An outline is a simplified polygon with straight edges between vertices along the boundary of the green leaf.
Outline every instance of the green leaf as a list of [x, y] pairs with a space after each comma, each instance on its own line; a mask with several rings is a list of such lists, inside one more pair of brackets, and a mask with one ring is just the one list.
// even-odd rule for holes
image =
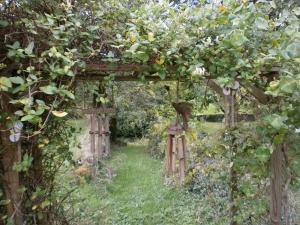
[[13, 45], [8, 45], [6, 46], [12, 49], [16, 50], [20, 48], [20, 43], [21, 42], [17, 41], [16, 42], [15, 41]]
[[74, 101], [75, 97], [74, 94], [71, 92], [67, 90], [62, 90], [62, 93], [71, 99], [73, 99]]
[[26, 152], [25, 155], [23, 157], [22, 161], [20, 161], [14, 164], [13, 168], [14, 170], [19, 172], [24, 171], [28, 171], [28, 170], [32, 164], [33, 160], [33, 157], [29, 155]]
[[35, 113], [35, 115], [39, 116], [43, 114], [45, 110], [45, 108], [43, 107], [38, 107], [38, 108]]
[[12, 83], [19, 84], [24, 84], [24, 79], [22, 77], [18, 76], [14, 77], [11, 77], [9, 78]]
[[154, 33], [150, 32], [148, 34], [148, 40], [151, 42], [155, 41]]
[[298, 42], [294, 42], [290, 44], [289, 44], [286, 49], [288, 56], [292, 58], [300, 58], [300, 43]]
[[14, 114], [18, 116], [23, 116], [24, 114], [24, 112], [20, 110], [19, 110], [14, 113]]
[[25, 52], [27, 55], [31, 55], [34, 47], [34, 42], [30, 42], [28, 46], [25, 48]]
[[32, 115], [27, 115], [23, 117], [22, 116], [21, 121], [25, 122], [23, 121], [30, 121], [31, 120], [36, 116]]
[[255, 24], [257, 28], [263, 30], [267, 30], [269, 26], [268, 21], [262, 17], [258, 17], [255, 21]]
[[136, 56], [138, 59], [143, 61], [144, 62], [148, 61], [149, 59], [149, 57], [147, 53], [140, 51], [138, 53], [137, 51], [137, 56]]
[[97, 102], [106, 103], [109, 101], [108, 99], [101, 96], [101, 98], [100, 96], [97, 100], [99, 101]]
[[291, 78], [290, 79], [286, 78], [280, 81], [280, 85], [279, 86], [280, 90], [286, 93], [292, 94], [293, 92], [297, 90], [297, 85], [296, 80], [295, 80]]
[[229, 41], [230, 39], [230, 43], [234, 46], [238, 46], [238, 47], [243, 45], [244, 43], [248, 41], [248, 40], [244, 34], [244, 31], [239, 30], [235, 30], [231, 35]]
[[0, 77], [0, 90], [7, 91], [9, 90], [7, 89], [12, 87], [12, 85], [11, 80], [9, 78], [5, 77]]
[[284, 139], [284, 135], [280, 134], [278, 136], [277, 134], [274, 138], [274, 142], [277, 146], [278, 145], [282, 143]]
[[260, 147], [257, 150], [256, 154], [256, 158], [262, 162], [264, 162], [268, 161], [268, 160], [270, 156], [270, 150], [268, 148]]
[[46, 94], [51, 95], [55, 94], [57, 92], [57, 88], [55, 86], [49, 85], [47, 86], [40, 87], [40, 90]]
[[10, 24], [5, 20], [0, 20], [0, 27], [3, 27], [1, 28], [6, 27]]
[[46, 200], [42, 202], [41, 207], [42, 208], [44, 208], [50, 205], [50, 202], [47, 198]]
[[274, 115], [270, 115], [266, 117], [267, 120], [272, 127], [279, 130], [280, 129], [286, 126], [284, 122], [288, 119], [287, 118], [276, 114], [272, 114]]

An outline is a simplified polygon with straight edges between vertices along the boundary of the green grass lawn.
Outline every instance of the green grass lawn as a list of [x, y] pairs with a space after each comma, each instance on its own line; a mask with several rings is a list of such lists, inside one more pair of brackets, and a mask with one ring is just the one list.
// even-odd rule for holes
[[102, 182], [99, 180], [93, 181], [84, 185], [77, 191], [76, 195], [81, 196], [83, 201], [77, 203], [74, 207], [81, 216], [79, 224], [90, 225], [94, 224], [101, 225], [180, 225], [190, 225], [199, 224], [196, 213], [197, 206], [200, 206], [200, 200], [193, 194], [174, 188], [165, 185], [162, 171], [163, 165], [161, 161], [150, 158], [144, 151], [145, 147], [139, 146], [128, 146], [114, 151], [112, 158], [108, 163], [115, 171], [116, 175], [112, 181]]
[[[151, 158], [151, 156], [145, 152], [145, 141], [131, 143], [126, 147], [113, 149], [113, 153], [111, 159], [104, 162], [105, 166], [100, 175], [90, 182], [85, 182], [77, 187], [73, 170], [67, 166], [58, 180], [64, 188], [77, 188], [71, 195], [70, 200], [65, 205], [65, 209], [69, 209], [68, 218], [73, 219], [71, 224], [78, 225], [186, 225], [191, 225], [202, 224], [200, 225], [225, 224], [223, 223], [214, 223], [216, 214], [220, 207], [219, 202], [212, 202], [208, 199], [187, 191], [184, 187], [182, 188], [166, 185], [163, 171], [164, 163], [160, 160]], [[211, 134], [223, 127], [220, 123], [210, 123], [204, 122], [200, 124], [200, 129]], [[83, 129], [77, 134], [80, 140], [86, 132], [85, 128], [87, 121], [82, 120], [78, 121], [73, 120], [69, 122], [78, 130]], [[112, 167], [115, 175], [111, 181], [106, 176], [106, 168]], [[80, 154], [80, 149], [74, 147], [73, 151], [75, 160]]]

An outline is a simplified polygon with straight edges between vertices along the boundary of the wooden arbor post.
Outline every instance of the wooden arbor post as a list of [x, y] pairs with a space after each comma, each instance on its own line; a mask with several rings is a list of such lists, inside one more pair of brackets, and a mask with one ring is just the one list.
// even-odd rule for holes
[[282, 223], [281, 219], [282, 209], [282, 195], [283, 197], [282, 188], [282, 184], [283, 186], [281, 174], [282, 176], [282, 164], [283, 158], [282, 149], [282, 145], [277, 145], [273, 151], [272, 155], [271, 156], [271, 192], [270, 217], [272, 225], [281, 225]]
[[224, 96], [225, 114], [225, 125], [227, 132], [226, 132], [228, 136], [229, 134], [230, 144], [230, 152], [231, 158], [230, 160], [232, 165], [230, 168], [230, 185], [229, 183], [230, 189], [229, 197], [230, 205], [230, 225], [237, 225], [236, 217], [237, 215], [237, 206], [235, 201], [236, 201], [238, 189], [237, 171], [235, 170], [234, 163], [235, 156], [237, 152], [237, 148], [234, 143], [234, 137], [232, 134], [232, 130], [236, 125], [238, 113], [238, 105], [236, 99], [236, 95], [237, 91], [239, 88], [239, 84], [237, 81], [234, 86], [235, 87], [229, 88], [224, 88], [223, 91]]
[[97, 154], [99, 158], [107, 157], [111, 155], [111, 151], [110, 134], [110, 125], [109, 127], [110, 121], [110, 117], [107, 115], [99, 115], [97, 118], [98, 125], [98, 129], [97, 134], [98, 134], [97, 151], [98, 154]]
[[96, 142], [95, 144], [96, 138], [96, 116], [95, 114], [91, 114], [90, 116], [91, 122], [91, 129], [89, 133], [90, 133], [90, 148], [91, 154], [93, 158], [93, 162], [94, 161], [95, 153], [95, 146]]
[[110, 157], [111, 155], [111, 151], [110, 134], [110, 118], [106, 115], [104, 119], [104, 133], [103, 131], [105, 146], [105, 156], [106, 156]]
[[275, 145], [271, 158], [271, 190], [270, 213], [270, 217], [272, 225], [290, 225], [291, 223], [289, 213], [289, 201], [288, 190], [291, 178], [291, 174], [289, 166], [289, 161], [287, 151], [288, 146], [286, 140], [283, 143]]
[[181, 134], [183, 131], [182, 127], [179, 125], [170, 125], [168, 128], [167, 146], [166, 151], [166, 171], [167, 175], [171, 176], [171, 175], [175, 176], [178, 180], [180, 184], [183, 184], [185, 176], [186, 168], [186, 145], [185, 136]]
[[103, 120], [101, 116], [97, 116], [98, 133], [97, 146], [97, 156], [98, 158], [102, 158], [103, 156], [104, 149], [103, 142], [102, 132], [103, 126]]
[[90, 151], [92, 156], [92, 159], [93, 163], [96, 158], [101, 158], [105, 156], [110, 156], [111, 154], [110, 134], [109, 125], [110, 118], [108, 114], [110, 113], [114, 113], [116, 109], [112, 108], [103, 108], [101, 107], [99, 108], [82, 109], [83, 114], [89, 114], [91, 123], [90, 138], [91, 143], [90, 147]]

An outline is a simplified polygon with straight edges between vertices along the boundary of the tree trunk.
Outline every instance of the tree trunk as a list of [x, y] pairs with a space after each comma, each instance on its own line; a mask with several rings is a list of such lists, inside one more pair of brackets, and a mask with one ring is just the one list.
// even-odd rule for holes
[[[4, 122], [0, 120], [0, 158], [1, 168], [3, 172], [1, 177], [1, 181], [3, 185], [4, 190], [6, 199], [11, 201], [7, 205], [7, 215], [13, 219], [15, 225], [23, 225], [22, 204], [22, 200], [21, 195], [18, 191], [20, 188], [20, 180], [19, 173], [13, 169], [15, 163], [19, 161], [21, 157], [21, 143], [12, 143], [9, 139], [10, 132]], [[9, 116], [13, 114], [15, 110], [8, 104], [10, 100], [8, 96], [0, 92], [0, 111], [4, 111], [9, 113]]]
[[[15, 225], [23, 225], [22, 206], [22, 199], [20, 193], [18, 193], [18, 189], [20, 189], [20, 182], [19, 173], [13, 169], [14, 164], [20, 160], [20, 148], [18, 148], [18, 144], [20, 147], [20, 143], [16, 144], [9, 141], [9, 137], [10, 133], [8, 132], [1, 132], [1, 142], [0, 146], [3, 148], [1, 154], [1, 166], [3, 170], [3, 173], [1, 178], [3, 185], [6, 198], [11, 201], [7, 205], [7, 215], [11, 218], [13, 218]], [[0, 129], [3, 130], [6, 128], [0, 124]]]

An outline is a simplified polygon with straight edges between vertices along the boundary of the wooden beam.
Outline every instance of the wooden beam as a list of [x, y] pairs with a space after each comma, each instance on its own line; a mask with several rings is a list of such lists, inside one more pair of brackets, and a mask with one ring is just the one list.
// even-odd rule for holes
[[[149, 75], [143, 76], [132, 74], [134, 75], [120, 75], [114, 76], [113, 80], [116, 81], [144, 81], [142, 80], [149, 81], [175, 81], [179, 79], [175, 77], [177, 76], [166, 76], [163, 80], [160, 76], [154, 75]], [[79, 80], [85, 80], [98, 81], [102, 81], [107, 79], [109, 75], [107, 74], [88, 74], [84, 75], [76, 76], [76, 79]]]
[[209, 87], [214, 91], [221, 97], [224, 97], [223, 90], [221, 86], [217, 84], [214, 80], [210, 79], [206, 79], [205, 81], [208, 87]]
[[114, 108], [93, 108], [83, 109], [77, 108], [79, 109], [85, 114], [91, 114], [106, 113], [116, 113], [116, 109]]
[[121, 63], [101, 62], [94, 62], [92, 63], [87, 63], [86, 66], [86, 72], [139, 72], [148, 71], [152, 68], [150, 66], [134, 63]]
[[[236, 82], [237, 80], [241, 85], [243, 87], [254, 97], [258, 100], [258, 102], [262, 104], [266, 104], [269, 103], [272, 98], [272, 96], [265, 94], [265, 91], [255, 86], [251, 83], [250, 82], [240, 78], [236, 78]], [[220, 96], [222, 97], [224, 96], [222, 87], [216, 83], [213, 79], [207, 78], [205, 81], [207, 85], [208, 86], [213, 90]]]

